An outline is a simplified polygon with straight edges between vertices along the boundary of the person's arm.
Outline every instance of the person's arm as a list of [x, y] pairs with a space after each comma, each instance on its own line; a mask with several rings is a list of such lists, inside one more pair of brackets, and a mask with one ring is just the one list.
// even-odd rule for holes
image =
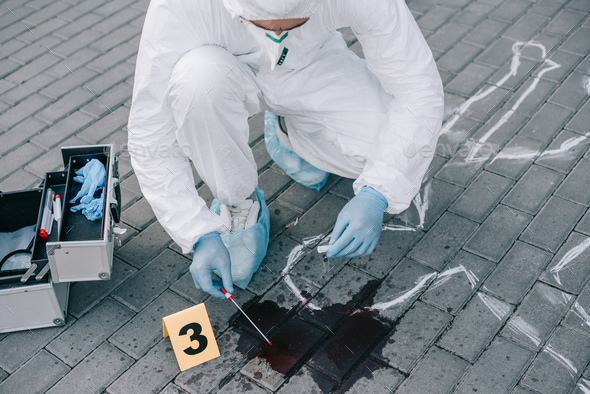
[[365, 168], [353, 186], [356, 195], [365, 185], [380, 192], [388, 201], [387, 212], [395, 214], [407, 209], [420, 188], [423, 178], [433, 157], [443, 117], [443, 91], [441, 79], [431, 52], [413, 17], [403, 0], [346, 0], [343, 10], [344, 16], [360, 42], [370, 70], [379, 80], [386, 91], [394, 96], [367, 159]]
[[187, 21], [187, 15], [177, 10], [170, 10], [170, 2], [152, 1], [146, 16], [137, 61], [132, 104], [129, 121], [128, 146], [132, 164], [143, 194], [151, 206], [159, 222], [185, 254], [190, 252], [199, 238], [203, 235], [217, 231], [224, 232], [225, 228], [219, 216], [210, 212], [204, 200], [198, 196], [189, 161], [186, 154], [189, 147], [178, 147], [175, 135], [176, 128], [172, 114], [166, 102], [166, 94], [172, 69], [181, 56], [189, 50], [199, 45], [200, 39]]

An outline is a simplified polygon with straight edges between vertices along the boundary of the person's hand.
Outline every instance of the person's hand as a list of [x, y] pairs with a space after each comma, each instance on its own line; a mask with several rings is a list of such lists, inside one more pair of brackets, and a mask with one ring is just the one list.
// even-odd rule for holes
[[381, 231], [383, 218], [383, 214], [388, 205], [387, 201], [381, 193], [369, 187], [363, 187], [359, 193], [345, 205], [339, 214], [329, 243], [331, 245], [327, 252], [327, 257], [361, 257], [370, 254], [374, 249], [377, 244]]
[[[223, 242], [219, 233], [215, 232], [201, 236], [196, 243], [194, 249], [193, 261], [190, 267], [190, 271], [197, 287], [217, 298], [221, 299], [225, 299], [224, 294], [219, 290], [224, 286], [228, 293], [234, 293], [231, 271], [231, 265], [229, 252]], [[222, 279], [223, 285], [217, 280], [213, 281], [211, 274], [213, 270], [217, 270], [220, 274]]]

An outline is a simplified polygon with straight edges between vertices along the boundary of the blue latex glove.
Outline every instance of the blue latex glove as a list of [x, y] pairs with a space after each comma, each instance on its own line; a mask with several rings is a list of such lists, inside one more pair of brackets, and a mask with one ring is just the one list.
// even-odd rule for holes
[[216, 269], [219, 273], [223, 281], [223, 286], [230, 294], [234, 292], [231, 271], [230, 254], [223, 242], [219, 232], [214, 232], [200, 237], [195, 245], [194, 250], [193, 262], [190, 267], [190, 271], [193, 277], [196, 287], [203, 290], [215, 297], [221, 299], [225, 299], [224, 295], [220, 290], [222, 286], [221, 282], [217, 280], [212, 280], [211, 272]]
[[97, 159], [92, 159], [83, 167], [76, 171], [77, 176], [72, 179], [77, 182], [83, 183], [82, 188], [74, 198], [70, 200], [70, 203], [75, 203], [78, 198], [82, 197], [80, 203], [85, 204], [89, 203], [94, 199], [94, 195], [97, 189], [105, 188], [106, 176], [106, 170], [104, 165]]
[[377, 243], [381, 233], [383, 214], [388, 205], [387, 201], [381, 193], [369, 187], [363, 187], [359, 193], [345, 205], [339, 214], [329, 243], [331, 246], [327, 252], [327, 257], [359, 257], [368, 255], [373, 251]]
[[102, 218], [103, 214], [104, 196], [104, 187], [100, 198], [93, 199], [88, 203], [82, 203], [78, 205], [71, 207], [70, 210], [72, 212], [76, 212], [81, 210], [88, 220], [93, 221], [97, 220]]

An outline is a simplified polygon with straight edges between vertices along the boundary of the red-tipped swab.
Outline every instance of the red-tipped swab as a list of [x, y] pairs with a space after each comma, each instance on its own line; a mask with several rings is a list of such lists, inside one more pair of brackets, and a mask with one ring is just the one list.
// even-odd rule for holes
[[245, 313], [235, 301], [233, 298], [233, 296], [226, 291], [225, 288], [221, 288], [221, 292], [225, 295], [226, 298], [234, 303], [234, 304], [238, 309], [248, 320], [260, 334], [267, 342], [271, 347], [273, 345], [272, 344], [268, 339], [262, 332], [255, 324]]

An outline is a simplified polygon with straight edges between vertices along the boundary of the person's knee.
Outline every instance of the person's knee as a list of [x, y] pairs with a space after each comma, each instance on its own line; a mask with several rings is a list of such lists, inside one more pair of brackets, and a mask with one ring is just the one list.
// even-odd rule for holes
[[183, 55], [173, 68], [170, 79], [170, 83], [168, 91], [168, 98], [170, 106], [176, 108], [199, 104], [201, 99], [208, 101], [213, 100], [220, 95], [225, 87], [229, 86], [226, 80], [230, 70], [234, 70], [236, 60], [234, 56], [224, 49], [216, 46], [204, 46], [192, 50]]

